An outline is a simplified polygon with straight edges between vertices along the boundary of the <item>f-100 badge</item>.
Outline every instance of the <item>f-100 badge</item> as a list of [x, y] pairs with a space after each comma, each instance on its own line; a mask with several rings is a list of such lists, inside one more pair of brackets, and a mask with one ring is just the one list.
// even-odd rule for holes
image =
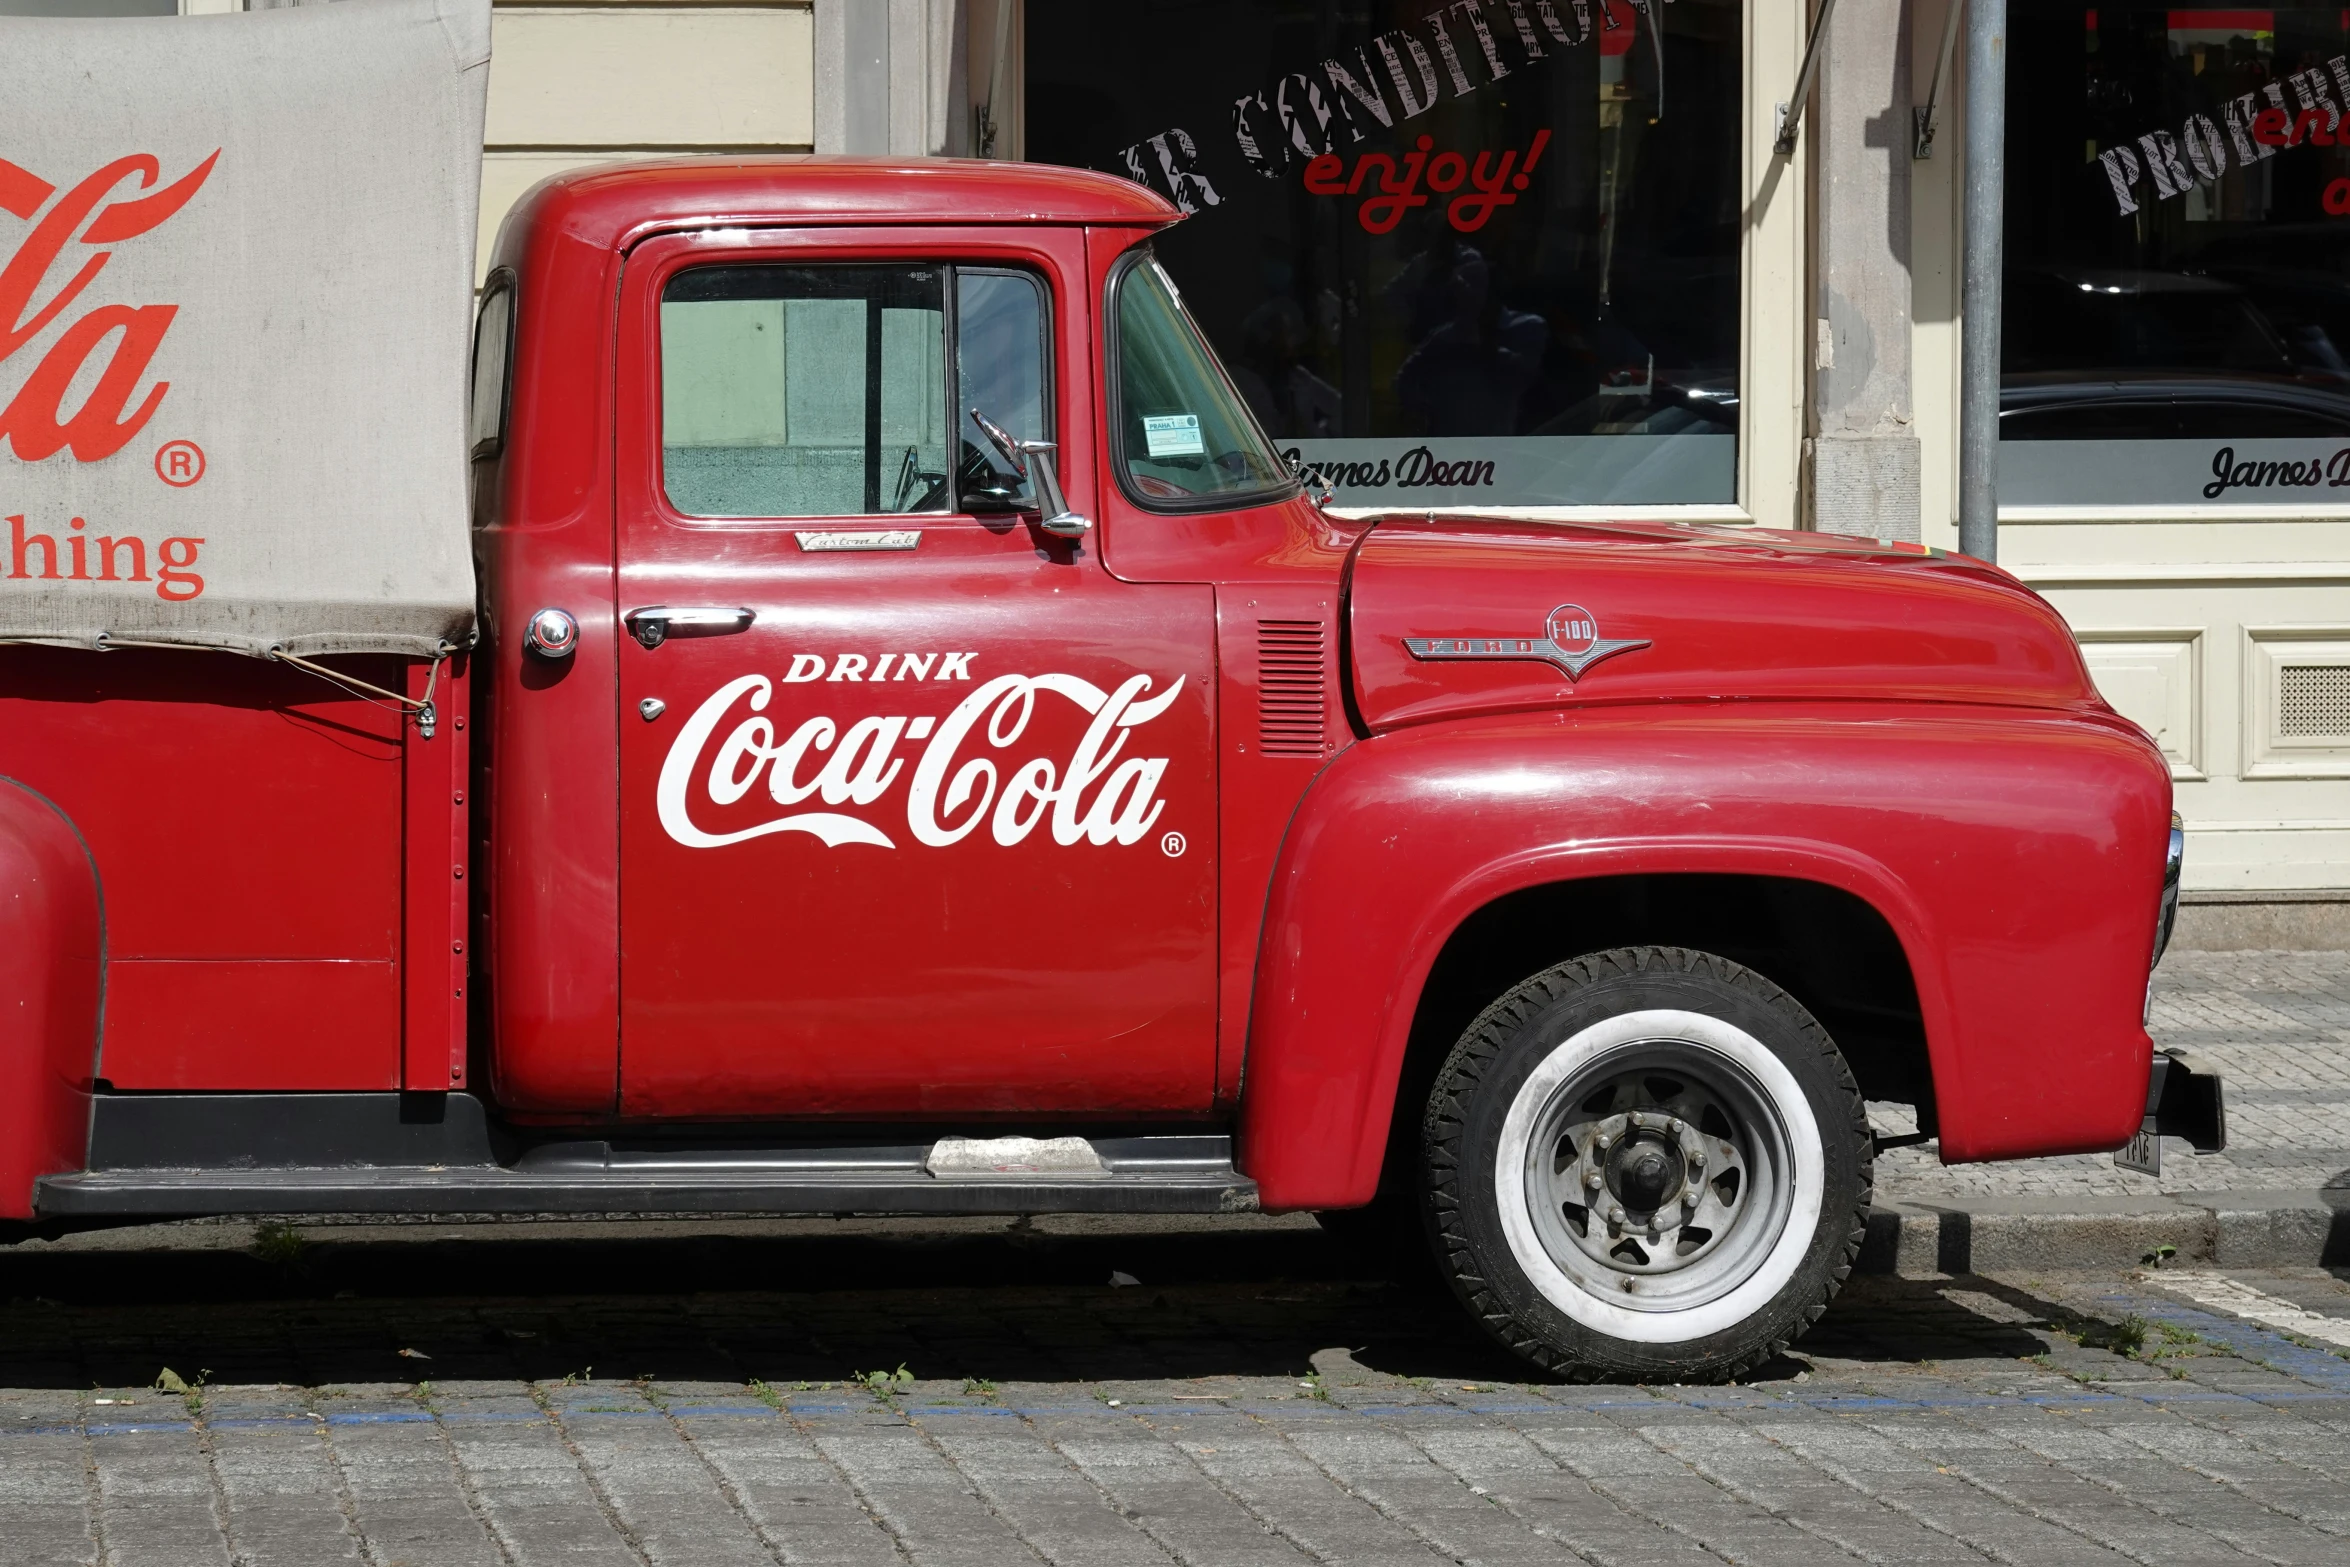
[[1405, 637], [1404, 644], [1413, 657], [1425, 661], [1464, 660], [1530, 660], [1551, 663], [1574, 681], [1593, 665], [1611, 656], [1652, 646], [1648, 639], [1601, 639], [1591, 613], [1579, 605], [1565, 604], [1554, 609], [1547, 618], [1545, 637]]

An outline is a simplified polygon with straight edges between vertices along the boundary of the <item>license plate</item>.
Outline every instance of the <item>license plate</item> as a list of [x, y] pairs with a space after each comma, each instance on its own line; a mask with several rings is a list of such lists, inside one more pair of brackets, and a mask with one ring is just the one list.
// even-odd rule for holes
[[2161, 1138], [2151, 1131], [2141, 1128], [2114, 1156], [2116, 1167], [2158, 1177], [2161, 1166]]

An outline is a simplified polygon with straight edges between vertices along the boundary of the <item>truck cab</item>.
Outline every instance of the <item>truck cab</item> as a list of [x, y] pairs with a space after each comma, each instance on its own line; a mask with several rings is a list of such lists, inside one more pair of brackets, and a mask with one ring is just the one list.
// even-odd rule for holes
[[[1332, 631], [1350, 528], [1320, 514], [1257, 433], [1147, 247], [1172, 212], [1137, 187], [1081, 175], [819, 161], [791, 167], [668, 165], [546, 187], [507, 228], [487, 308], [513, 320], [513, 377], [488, 333], [479, 382], [512, 387], [510, 408], [481, 424], [477, 537], [498, 696], [486, 722], [491, 968], [563, 973], [559, 1008], [537, 987], [492, 998], [497, 1096], [528, 1115], [1210, 1118], [1235, 1100], [1246, 1006], [1220, 979], [1247, 971], [1270, 857], [1296, 797], [1345, 736]], [[617, 310], [610, 343], [577, 332], [571, 290]], [[550, 610], [579, 629], [552, 657], [526, 630]], [[544, 897], [544, 837], [562, 837], [567, 895]], [[604, 254], [591, 276], [575, 257], [591, 227]], [[1121, 346], [1114, 367], [1099, 350], [1114, 316]], [[1259, 714], [1267, 646], [1276, 688]]]
[[478, 632], [416, 657], [1, 649], [0, 862], [21, 1011], [5, 1042], [0, 1205], [37, 1225], [216, 1212], [951, 1212], [1320, 1210], [1419, 1246], [1502, 1343], [1573, 1375], [1722, 1377], [1759, 1363], [1815, 1318], [1857, 1256], [1878, 1142], [1867, 1101], [1907, 1102], [1953, 1161], [2113, 1148], [2146, 1126], [2220, 1143], [2217, 1079], [2152, 1052], [2142, 1010], [2177, 892], [2179, 839], [2160, 753], [2101, 701], [2056, 613], [1996, 567], [1909, 546], [1749, 529], [1334, 511], [1298, 483], [1261, 433], [1150, 248], [1177, 211], [1128, 181], [1035, 165], [785, 158], [677, 160], [582, 171], [543, 183], [506, 221], [479, 304], [467, 416]]

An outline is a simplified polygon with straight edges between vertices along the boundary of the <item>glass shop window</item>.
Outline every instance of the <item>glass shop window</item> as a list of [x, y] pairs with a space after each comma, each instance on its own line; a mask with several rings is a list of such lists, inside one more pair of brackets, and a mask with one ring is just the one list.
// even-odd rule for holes
[[2203, 11], [2013, 0], [2010, 38], [2000, 499], [2006, 505], [2350, 505], [2350, 58], [2350, 12], [2339, 8]]
[[782, 518], [941, 512], [948, 508], [945, 269], [933, 266], [836, 265], [705, 267], [681, 272], [663, 289], [661, 328], [664, 479], [672, 505], [689, 516]]
[[1347, 6], [1264, 0], [1026, 0], [1027, 156], [1122, 174], [1167, 195], [1191, 215], [1154, 242], [1160, 262], [1282, 460], [1333, 486], [1341, 504], [1402, 506], [1729, 502], [1735, 498], [1738, 411], [1742, 14], [1734, 0], [1373, 0]]

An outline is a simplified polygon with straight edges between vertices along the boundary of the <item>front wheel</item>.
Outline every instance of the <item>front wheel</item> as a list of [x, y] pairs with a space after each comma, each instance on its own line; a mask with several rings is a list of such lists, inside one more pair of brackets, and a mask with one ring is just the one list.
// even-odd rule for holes
[[1439, 1262], [1470, 1311], [1511, 1349], [1542, 1366], [1582, 1379], [1711, 1381], [1739, 1375], [1777, 1354], [1819, 1317], [1849, 1271], [1863, 1237], [1871, 1186], [1871, 1137], [1861, 1096], [1841, 1053], [1804, 1006], [1759, 974], [1715, 955], [1646, 946], [1601, 953], [1556, 966], [1516, 987], [1471, 1024], [1439, 1074], [1423, 1126], [1426, 1211]]

